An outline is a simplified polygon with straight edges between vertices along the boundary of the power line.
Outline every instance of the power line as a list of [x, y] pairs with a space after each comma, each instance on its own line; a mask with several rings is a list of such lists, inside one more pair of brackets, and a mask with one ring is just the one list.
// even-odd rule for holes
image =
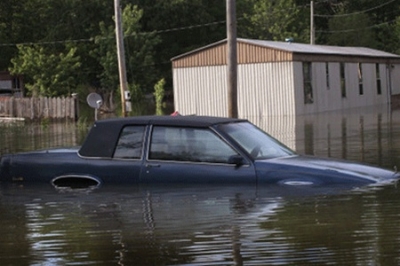
[[375, 10], [392, 3], [398, 0], [391, 0], [391, 1], [384, 3], [375, 7], [370, 8], [365, 10], [351, 13], [344, 14], [328, 15], [314, 14], [315, 17], [323, 17], [327, 18], [338, 17], [342, 17], [351, 16], [359, 14], [367, 13], [367, 12]]
[[86, 42], [90, 42], [94, 41], [94, 38], [90, 38], [86, 39], [68, 40], [51, 41], [35, 42], [31, 42], [13, 43], [0, 43], [0, 47], [6, 47], [17, 46], [21, 45], [24, 46], [43, 45], [51, 45], [58, 44], [73, 43]]
[[370, 26], [362, 28], [349, 29], [343, 30], [316, 30], [316, 32], [323, 33], [342, 33], [358, 31], [374, 28], [381, 27], [381, 26], [389, 24], [396, 21], [397, 20], [393, 20], [391, 21], [386, 22], [378, 24], [377, 24]]
[[[86, 38], [74, 40], [63, 40], [53, 41], [33, 42], [11, 43], [0, 43], [0, 47], [11, 47], [20, 45], [24, 46], [41, 45], [47, 45], [62, 44], [69, 43], [90, 42], [94, 42], [95, 38], [91, 37], [92, 38]], [[219, 21], [202, 24], [193, 25], [182, 27], [178, 27], [169, 29], [159, 30], [151, 32], [142, 32], [138, 34], [140, 35], [155, 34], [160, 34], [172, 32], [177, 31], [187, 30], [197, 28], [205, 27], [222, 24], [225, 24], [226, 22], [224, 19], [223, 21]], [[112, 37], [102, 37], [99, 39], [107, 39], [114, 38], [114, 36]], [[124, 35], [125, 38], [133, 36], [134, 35]]]
[[[86, 38], [71, 40], [66, 40], [44, 41], [32, 42], [10, 43], [0, 43], [0, 47], [13, 47], [19, 45], [25, 46], [42, 45], [47, 45], [62, 44], [71, 43], [92, 42], [96, 41], [94, 37]], [[178, 31], [194, 29], [197, 28], [213, 26], [214, 25], [224, 24], [227, 22], [224, 20], [219, 21], [201, 24], [187, 26], [181, 27], [177, 27], [169, 29], [158, 30], [151, 32], [145, 32], [139, 33], [140, 35], [153, 34], [160, 34]], [[374, 7], [361, 11], [352, 13], [344, 14], [328, 15], [324, 15], [314, 14], [315, 17], [326, 17], [326, 18], [350, 16], [367, 12], [378, 9], [382, 7], [392, 3], [397, 0], [391, 0], [375, 7]], [[356, 31], [362, 29], [351, 29], [347, 30], [331, 31], [318, 30], [315, 32], [323, 32], [327, 33], [332, 32], [347, 32]], [[386, 22], [368, 27], [369, 28], [378, 27], [392, 22]], [[100, 39], [107, 39], [114, 38], [114, 36], [110, 37], [100, 37]], [[130, 37], [134, 35], [126, 35], [125, 38]], [[237, 18], [240, 20], [244, 18]], [[315, 4], [321, 3], [320, 1]], [[307, 7], [305, 6], [299, 6], [302, 7]]]

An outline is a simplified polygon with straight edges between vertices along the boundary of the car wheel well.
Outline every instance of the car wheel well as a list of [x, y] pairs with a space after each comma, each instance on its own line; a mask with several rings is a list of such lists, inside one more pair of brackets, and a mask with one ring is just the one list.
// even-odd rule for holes
[[56, 177], [55, 178], [51, 180], [51, 183], [55, 188], [60, 189], [93, 189], [98, 187], [101, 185], [101, 181], [98, 178], [86, 175], [71, 174], [69, 175], [64, 175]]

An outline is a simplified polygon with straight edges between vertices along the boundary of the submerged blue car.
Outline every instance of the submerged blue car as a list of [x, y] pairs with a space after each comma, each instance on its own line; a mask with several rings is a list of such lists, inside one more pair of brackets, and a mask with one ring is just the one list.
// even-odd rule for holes
[[57, 187], [72, 186], [97, 186], [105, 184], [144, 184], [148, 183], [165, 184], [177, 183], [188, 184], [236, 184], [256, 185], [270, 184], [315, 186], [341, 184], [358, 186], [400, 179], [400, 174], [392, 171], [353, 162], [299, 155], [248, 121], [243, 119], [200, 116], [142, 116], [136, 117], [108, 119], [95, 122], [82, 146], [77, 148], [61, 149], [52, 149], [4, 155], [0, 159], [0, 182], [48, 182]]

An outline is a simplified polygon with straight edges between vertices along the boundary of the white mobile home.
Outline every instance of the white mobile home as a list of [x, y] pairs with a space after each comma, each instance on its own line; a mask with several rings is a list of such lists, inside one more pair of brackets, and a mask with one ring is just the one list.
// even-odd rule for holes
[[[400, 56], [373, 49], [358, 47], [342, 47], [243, 39], [237, 39], [238, 83], [238, 117], [297, 115], [383, 104], [390, 104], [391, 99], [400, 99]], [[226, 64], [227, 46], [227, 41], [223, 40], [218, 42], [176, 57], [172, 58], [175, 109], [183, 114], [227, 116], [227, 68]]]

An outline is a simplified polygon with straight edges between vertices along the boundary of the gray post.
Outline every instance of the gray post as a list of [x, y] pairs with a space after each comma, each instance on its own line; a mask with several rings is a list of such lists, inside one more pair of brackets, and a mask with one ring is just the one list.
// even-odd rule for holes
[[234, 118], [238, 118], [237, 93], [237, 44], [236, 21], [236, 4], [235, 0], [227, 0], [226, 4], [227, 6], [227, 68], [227, 76], [228, 98], [228, 116]]
[[121, 102], [122, 112], [122, 116], [125, 117], [127, 116], [126, 107], [126, 103], [125, 92], [129, 91], [127, 82], [125, 60], [124, 44], [123, 35], [122, 24], [121, 13], [120, 0], [114, 0], [115, 15], [116, 35], [117, 50], [118, 60], [119, 74], [120, 82]]

